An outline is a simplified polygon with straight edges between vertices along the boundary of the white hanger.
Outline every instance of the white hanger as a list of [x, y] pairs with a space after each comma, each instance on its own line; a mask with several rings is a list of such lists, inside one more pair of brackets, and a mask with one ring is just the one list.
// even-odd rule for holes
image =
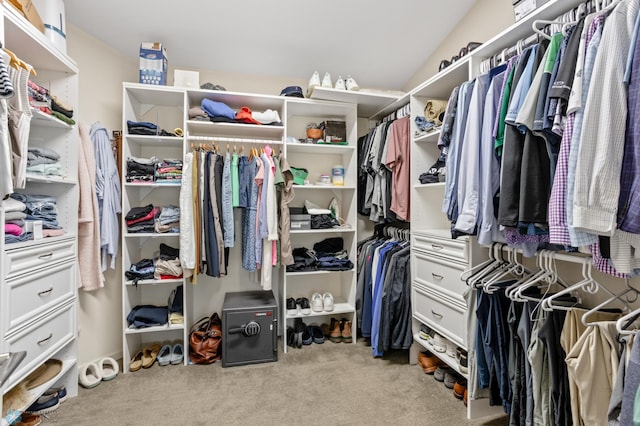
[[[585, 313], [584, 313], [581, 319], [583, 324], [586, 326], [594, 325], [597, 321], [590, 322], [588, 318], [615, 301], [623, 303], [622, 312], [630, 312], [631, 308], [629, 305], [637, 300], [640, 291], [631, 286], [627, 277], [626, 281], [626, 288], [618, 294], [614, 294], [610, 291], [607, 291], [613, 296], [596, 306]], [[632, 299], [627, 298], [630, 293], [636, 296]]]
[[483, 292], [490, 294], [494, 293], [503, 287], [493, 285], [501, 281], [506, 277], [510, 275], [521, 279], [525, 274], [531, 274], [531, 271], [527, 270], [524, 265], [517, 260], [517, 249], [511, 247], [507, 248], [507, 266], [502, 273], [499, 273], [495, 275], [490, 279], [484, 282], [483, 287]]
[[543, 28], [539, 28], [538, 26], [539, 24], [550, 25], [561, 25], [565, 23], [561, 21], [537, 20], [536, 20], [532, 22], [532, 28], [534, 32], [547, 39], [547, 40], [551, 40], [551, 36], [544, 32]]
[[640, 316], [640, 307], [619, 318], [616, 322], [616, 329], [619, 335], [627, 335], [636, 334], [638, 331], [638, 329], [629, 329], [628, 327], [635, 323]]
[[[555, 300], [565, 295], [571, 294], [578, 290], [582, 290], [592, 294], [594, 294], [600, 286], [597, 281], [592, 278], [591, 273], [591, 258], [586, 257], [582, 259], [582, 270], [583, 280], [580, 281], [546, 298], [545, 299], [541, 307], [545, 310], [550, 311], [555, 309], [560, 310], [568, 310], [572, 309], [572, 306], [568, 306], [564, 304], [554, 304]], [[580, 299], [578, 297], [578, 303], [580, 303]]]

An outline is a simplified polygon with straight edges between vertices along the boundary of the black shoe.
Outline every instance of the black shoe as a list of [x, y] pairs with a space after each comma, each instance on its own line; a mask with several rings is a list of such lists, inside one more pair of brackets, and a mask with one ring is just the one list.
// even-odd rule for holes
[[322, 330], [319, 326], [315, 325], [309, 325], [308, 328], [314, 343], [319, 344], [325, 343], [324, 342], [324, 334]]
[[294, 322], [294, 329], [295, 333], [294, 340], [295, 345], [298, 349], [302, 347], [303, 339], [303, 334], [307, 327], [306, 326], [302, 321], [302, 319], [298, 318], [296, 318]]
[[286, 311], [288, 316], [294, 316], [299, 314], [298, 310], [296, 302], [297, 301], [293, 298], [290, 298], [286, 299]]
[[313, 342], [312, 334], [311, 333], [308, 326], [306, 324], [302, 323], [302, 330], [303, 328], [302, 335], [302, 344], [305, 345], [311, 345]]
[[309, 315], [311, 314], [311, 310], [310, 303], [308, 299], [303, 297], [297, 300], [300, 306], [300, 312], [304, 315]]
[[294, 338], [295, 334], [294, 329], [291, 327], [287, 327], [286, 332], [287, 342], [287, 346], [289, 346], [293, 347], [295, 344]]

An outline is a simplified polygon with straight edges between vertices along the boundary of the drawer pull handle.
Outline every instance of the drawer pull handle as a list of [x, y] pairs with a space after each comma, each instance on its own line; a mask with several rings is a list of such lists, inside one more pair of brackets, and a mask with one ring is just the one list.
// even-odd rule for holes
[[45, 343], [50, 340], [53, 336], [53, 335], [51, 332], [47, 337], [43, 339], [38, 341], [37, 344], [40, 345], [44, 344]]
[[443, 276], [435, 273], [432, 273], [433, 278], [435, 279], [442, 280], [443, 278]]
[[52, 258], [53, 256], [53, 252], [48, 252], [50, 253], [43, 254], [39, 256], [39, 259], [44, 260], [48, 260]]
[[50, 287], [49, 289], [38, 292], [38, 296], [45, 296], [51, 293], [53, 289], [53, 287]]
[[440, 250], [444, 249], [444, 246], [436, 244], [432, 244], [432, 248], [435, 250]]
[[443, 315], [439, 313], [436, 312], [432, 309], [431, 311], [432, 315], [439, 319], [442, 319], [443, 317]]

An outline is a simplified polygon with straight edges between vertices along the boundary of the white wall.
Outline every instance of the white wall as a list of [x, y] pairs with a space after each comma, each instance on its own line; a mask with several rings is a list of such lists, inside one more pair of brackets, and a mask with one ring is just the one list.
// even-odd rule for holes
[[[409, 91], [437, 73], [440, 62], [444, 59], [450, 60], [452, 56], [457, 55], [462, 47], [471, 42], [485, 42], [511, 25], [515, 22], [512, 4], [511, 0], [479, 0], [460, 21], [454, 30], [447, 36], [445, 40], [423, 64], [415, 74], [408, 81], [402, 90]], [[418, 47], [412, 51], [419, 52]], [[428, 42], [424, 39], [422, 43]]]

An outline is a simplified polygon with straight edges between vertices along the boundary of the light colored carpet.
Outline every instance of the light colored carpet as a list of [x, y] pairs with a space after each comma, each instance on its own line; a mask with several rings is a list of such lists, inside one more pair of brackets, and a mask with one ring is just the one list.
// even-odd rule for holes
[[43, 424], [107, 426], [116, 425], [353, 425], [489, 425], [506, 425], [505, 416], [468, 421], [463, 403], [454, 397], [451, 390], [424, 373], [417, 365], [408, 365], [408, 351], [395, 351], [382, 358], [373, 358], [369, 347], [360, 339], [357, 345], [327, 342], [289, 350], [287, 355], [280, 353], [278, 362], [223, 368], [220, 363], [207, 366], [157, 366], [124, 375], [91, 389], [80, 388], [79, 396], [68, 400], [55, 412], [48, 415]]

